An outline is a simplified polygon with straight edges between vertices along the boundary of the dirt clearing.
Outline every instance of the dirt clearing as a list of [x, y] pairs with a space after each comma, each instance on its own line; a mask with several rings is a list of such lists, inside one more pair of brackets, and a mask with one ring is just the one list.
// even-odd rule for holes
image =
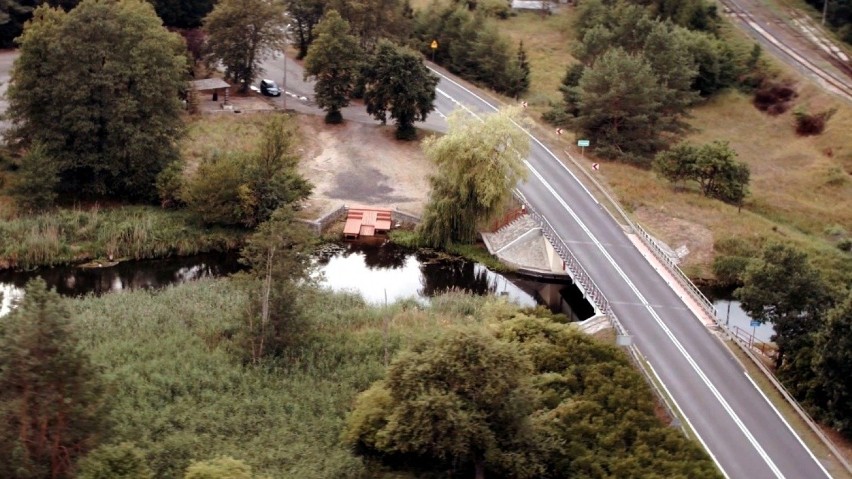
[[348, 122], [341, 125], [326, 125], [321, 117], [302, 115], [296, 117], [301, 130], [304, 143], [301, 152], [300, 172], [314, 184], [314, 191], [305, 207], [309, 217], [316, 217], [343, 204], [394, 207], [417, 214], [421, 213], [429, 192], [428, 178], [434, 168], [421, 150], [419, 142], [405, 142], [394, 139], [394, 127]]

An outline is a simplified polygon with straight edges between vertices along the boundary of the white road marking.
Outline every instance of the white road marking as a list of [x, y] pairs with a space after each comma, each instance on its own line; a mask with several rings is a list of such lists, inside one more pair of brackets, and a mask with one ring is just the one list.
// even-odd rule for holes
[[659, 376], [651, 363], [645, 359], [648, 365], [660, 385], [661, 385], [669, 399], [673, 402], [675, 406], [684, 418], [690, 428], [711, 458], [716, 464], [719, 470], [726, 479], [730, 479], [730, 477], [722, 467], [720, 462], [717, 459], [703, 439], [696, 428], [692, 424], [688, 417], [675, 399]]
[[744, 374], [749, 381], [769, 405], [776, 414], [782, 421], [804, 449], [807, 451], [810, 456], [828, 478], [831, 479], [831, 476], [809, 448], [805, 445], [803, 441], [781, 414], [780, 412], [750, 376], [747, 371], [743, 371]]

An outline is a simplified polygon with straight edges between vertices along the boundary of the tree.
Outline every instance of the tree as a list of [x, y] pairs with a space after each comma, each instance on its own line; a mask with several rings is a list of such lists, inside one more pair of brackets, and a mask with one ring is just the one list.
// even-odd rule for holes
[[388, 116], [396, 120], [397, 128], [396, 135], [398, 139], [410, 140], [415, 138], [416, 131], [413, 125], [414, 121], [424, 121], [429, 113], [434, 110], [435, 88], [439, 78], [429, 71], [418, 54], [411, 50], [382, 39], [378, 44], [377, 50], [364, 72], [365, 90], [364, 99], [368, 113], [385, 124]]
[[250, 267], [249, 276], [251, 280], [246, 283], [252, 298], [245, 319], [244, 339], [250, 360], [256, 364], [268, 356], [278, 356], [299, 336], [304, 326], [302, 319], [302, 306], [298, 293], [298, 287], [311, 281], [313, 268], [310, 252], [312, 242], [311, 235], [306, 226], [295, 219], [291, 209], [285, 207], [277, 209], [269, 220], [259, 225], [241, 252], [241, 261]]
[[286, 40], [286, 29], [287, 21], [284, 8], [277, 0], [221, 0], [204, 20], [204, 27], [208, 34], [208, 46], [212, 58], [221, 62], [225, 69], [225, 77], [238, 85], [240, 91], [246, 92], [260, 73], [263, 60], [271, 53], [284, 47]]
[[750, 171], [747, 164], [735, 161], [736, 153], [726, 142], [715, 141], [710, 143], [696, 147], [688, 143], [681, 143], [669, 150], [656, 155], [653, 164], [654, 169], [670, 181], [674, 183], [692, 180], [699, 183], [702, 193], [706, 196], [719, 199], [729, 203], [740, 205], [747, 194], [747, 188], [750, 176]]
[[518, 109], [504, 109], [495, 114], [488, 115], [482, 121], [463, 112], [455, 112], [449, 118], [449, 131], [444, 137], [432, 137], [424, 141], [424, 150], [428, 158], [436, 164], [437, 174], [431, 179], [432, 189], [419, 231], [422, 239], [425, 243], [435, 247], [444, 247], [454, 242], [465, 243], [473, 242], [477, 236], [477, 224], [489, 220], [501, 212], [517, 182], [525, 177], [525, 168], [523, 162], [529, 151], [529, 138], [515, 123], [519, 114]]
[[252, 473], [251, 467], [240, 460], [229, 457], [221, 457], [211, 460], [193, 462], [187, 469], [184, 479], [252, 479], [255, 477]]
[[297, 58], [302, 59], [307, 55], [309, 47], [314, 39], [314, 28], [323, 16], [324, 10], [326, 4], [326, 0], [288, 0], [286, 4], [289, 16], [292, 20], [291, 27], [295, 33], [298, 52]]
[[[309, 196], [312, 186], [297, 172], [298, 158], [294, 152], [297, 139], [297, 132], [295, 124], [281, 116], [274, 116], [266, 124], [258, 151], [249, 153], [221, 153], [208, 157], [199, 166], [193, 177], [187, 181], [180, 194], [180, 199], [184, 201], [208, 224], [241, 225], [252, 227], [268, 219], [275, 210], [282, 206], [291, 205]], [[167, 188], [169, 180], [165, 175], [159, 178], [167, 196], [174, 186]]]
[[19, 209], [27, 211], [38, 211], [46, 209], [52, 206], [57, 196], [55, 190], [59, 184], [58, 167], [56, 162], [46, 154], [45, 149], [41, 144], [34, 144], [23, 157], [13, 183], [9, 188], [9, 192], [15, 199], [16, 204]]
[[668, 150], [658, 153], [655, 157], [652, 165], [654, 170], [669, 181], [676, 184], [696, 179], [696, 165], [698, 162], [699, 148], [687, 142], [683, 142], [676, 145]]
[[849, 291], [844, 300], [827, 313], [825, 323], [816, 336], [814, 350], [814, 368], [820, 393], [816, 404], [822, 411], [822, 416], [827, 419], [831, 426], [848, 437], [852, 434], [852, 385], [849, 380], [852, 374], [852, 291]]
[[[772, 323], [775, 330], [773, 341], [779, 346], [776, 367], [781, 378], [811, 376], [809, 360], [792, 365], [785, 370], [787, 355], [794, 355], [802, 351], [809, 351], [812, 346], [813, 333], [819, 329], [825, 311], [831, 307], [830, 297], [818, 272], [810, 265], [806, 254], [790, 246], [774, 243], [765, 247], [759, 259], [748, 266], [743, 275], [743, 285], [734, 292], [735, 297], [741, 301], [741, 307], [753, 319], [762, 323]], [[809, 369], [805, 373], [795, 370], [796, 367]]]
[[527, 55], [523, 45], [522, 39], [519, 43], [515, 65], [517, 72], [506, 92], [510, 96], [516, 97], [525, 92], [529, 89], [531, 78], [530, 79], [531, 70]]
[[153, 473], [146, 463], [143, 452], [131, 443], [122, 443], [115, 445], [106, 445], [98, 447], [82, 460], [79, 465], [79, 470], [76, 479], [153, 479]]
[[104, 409], [103, 390], [98, 373], [81, 348], [73, 330], [69, 313], [57, 292], [48, 290], [43, 280], [35, 279], [26, 284], [24, 300], [0, 323], [0, 449], [3, 453], [0, 463], [0, 477], [15, 479], [72, 478], [74, 462], [95, 446], [101, 427]]
[[532, 410], [533, 398], [525, 380], [530, 371], [530, 364], [512, 345], [497, 341], [493, 336], [467, 331], [455, 331], [434, 342], [420, 344], [396, 359], [389, 368], [386, 380], [376, 382], [356, 400], [355, 408], [347, 419], [344, 440], [360, 454], [380, 457], [384, 461], [401, 467], [474, 472], [477, 479], [485, 478], [486, 469], [501, 461], [501, 457], [511, 453], [511, 442], [525, 431], [527, 414]]
[[598, 152], [604, 156], [642, 162], [642, 157], [660, 149], [665, 143], [660, 134], [666, 132], [674, 132], [680, 129], [677, 112], [667, 112], [663, 103], [665, 93], [644, 57], [630, 54], [619, 48], [612, 48], [602, 55], [593, 66], [586, 68], [577, 88], [579, 114], [575, 122], [575, 129], [582, 137], [590, 139]]
[[329, 0], [326, 8], [335, 8], [351, 27], [352, 34], [359, 38], [360, 44], [365, 50], [371, 51], [376, 45], [379, 39], [383, 38], [395, 41], [405, 42], [410, 38], [412, 10], [407, 1], [401, 0]]
[[747, 164], [735, 160], [736, 152], [730, 148], [727, 142], [714, 141], [699, 148], [695, 169], [695, 178], [699, 183], [703, 193], [707, 196], [719, 199], [726, 202], [739, 205], [746, 196], [750, 175], [750, 171]]
[[239, 191], [243, 225], [253, 227], [269, 219], [274, 211], [283, 206], [290, 206], [310, 196], [313, 186], [297, 171], [299, 157], [296, 152], [298, 130], [296, 124], [289, 117], [275, 116], [266, 123], [259, 151], [255, 154], [250, 156], [243, 172], [244, 179]]
[[336, 10], [329, 10], [316, 28], [317, 37], [311, 46], [305, 60], [305, 77], [314, 76], [317, 80], [314, 88], [317, 104], [327, 112], [325, 119], [326, 123], [342, 123], [341, 109], [349, 104], [349, 98], [354, 88], [355, 77], [361, 60], [362, 54], [358, 39], [349, 33], [349, 26]]
[[29, 144], [42, 143], [46, 155], [57, 162], [64, 192], [105, 194], [153, 200], [155, 178], [162, 169], [179, 155], [177, 141], [183, 132], [178, 94], [185, 87], [186, 57], [183, 43], [179, 36], [165, 30], [150, 4], [140, 0], [120, 0], [115, 2], [85, 0], [69, 13], [46, 7], [38, 8], [29, 26], [20, 39], [20, 57], [15, 61], [8, 93], [9, 113], [13, 123], [11, 137]]

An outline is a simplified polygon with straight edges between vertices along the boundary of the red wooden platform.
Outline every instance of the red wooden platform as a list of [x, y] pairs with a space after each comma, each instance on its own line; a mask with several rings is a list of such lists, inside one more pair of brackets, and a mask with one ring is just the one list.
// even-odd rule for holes
[[344, 228], [344, 238], [349, 239], [356, 239], [362, 236], [373, 236], [386, 233], [391, 229], [392, 220], [391, 215], [391, 210], [387, 209], [373, 208], [350, 208], [348, 212], [346, 222]]

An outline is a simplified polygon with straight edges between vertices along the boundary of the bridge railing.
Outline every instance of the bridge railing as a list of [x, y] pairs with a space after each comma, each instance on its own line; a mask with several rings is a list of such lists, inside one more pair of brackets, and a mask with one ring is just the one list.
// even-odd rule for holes
[[[540, 226], [543, 234], [548, 240], [563, 262], [575, 283], [592, 303], [599, 314], [606, 316], [618, 335], [629, 337], [628, 332], [609, 305], [607, 298], [554, 229], [548, 220], [534, 209], [520, 192], [516, 190], [515, 196], [527, 212]], [[630, 343], [625, 346], [630, 358], [643, 374], [652, 391], [658, 398], [660, 403], [666, 410], [673, 424], [679, 423], [683, 433], [689, 435], [685, 425], [679, 422], [680, 416], [676, 413], [668, 394], [661, 389], [655, 380], [656, 374], [649, 370], [647, 362], [634, 344]]]
[[563, 150], [571, 162], [584, 173], [584, 174], [606, 198], [609, 203], [618, 213], [626, 223], [628, 228], [635, 232], [642, 242], [647, 246], [657, 259], [661, 261], [675, 278], [697, 302], [701, 307], [720, 327], [725, 328], [718, 320], [716, 308], [713, 304], [687, 276], [663, 249], [659, 245], [655, 239], [640, 226], [631, 219], [621, 207], [619, 203], [613, 199], [607, 190], [570, 154], [567, 150]]

